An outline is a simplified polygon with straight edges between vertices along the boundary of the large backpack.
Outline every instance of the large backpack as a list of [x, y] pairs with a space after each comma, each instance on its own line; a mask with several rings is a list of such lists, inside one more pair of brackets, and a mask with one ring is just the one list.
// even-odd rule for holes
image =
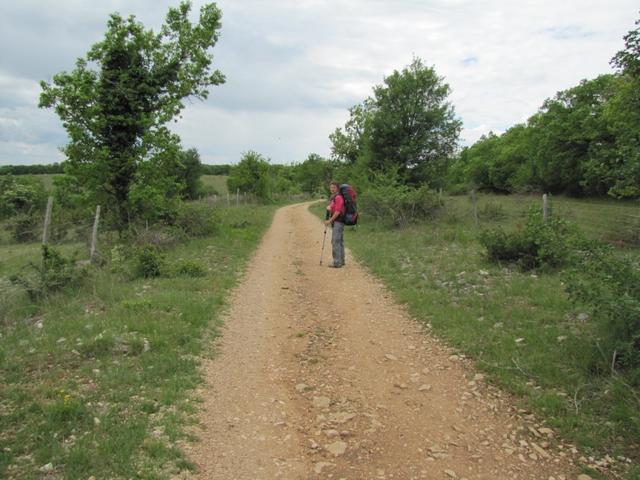
[[345, 206], [345, 213], [346, 214], [342, 215], [342, 220], [345, 225], [356, 225], [358, 218], [357, 206], [356, 197], [356, 193], [352, 186], [346, 184], [342, 184], [339, 188], [339, 194], [343, 197]]

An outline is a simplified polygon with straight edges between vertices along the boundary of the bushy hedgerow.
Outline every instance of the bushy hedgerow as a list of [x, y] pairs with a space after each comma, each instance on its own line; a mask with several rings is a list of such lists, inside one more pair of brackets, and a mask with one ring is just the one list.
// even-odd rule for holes
[[541, 212], [532, 210], [529, 214], [526, 224], [517, 230], [506, 232], [501, 228], [483, 230], [480, 235], [480, 242], [486, 250], [488, 259], [494, 262], [501, 262], [514, 263], [524, 270], [529, 270], [542, 267], [554, 269], [566, 265], [570, 262], [572, 253], [578, 246], [586, 242], [574, 226], [561, 219], [551, 218], [544, 220]]
[[182, 203], [177, 210], [176, 216], [171, 223], [182, 230], [187, 237], [201, 237], [215, 234], [218, 230], [220, 220], [216, 210], [212, 207], [203, 203], [194, 202], [192, 203]]
[[371, 186], [358, 199], [358, 206], [363, 215], [392, 223], [394, 226], [401, 227], [417, 222], [432, 218], [443, 204], [437, 193], [425, 186], [415, 188], [391, 183], [387, 185]]

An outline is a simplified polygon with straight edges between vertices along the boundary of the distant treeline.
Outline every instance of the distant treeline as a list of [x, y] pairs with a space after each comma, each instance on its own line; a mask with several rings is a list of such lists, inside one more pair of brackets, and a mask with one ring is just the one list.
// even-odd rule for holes
[[0, 166], [0, 175], [5, 175], [9, 174], [16, 175], [39, 174], [60, 174], [64, 173], [63, 165], [58, 163], [52, 163], [54, 164], [42, 165], [12, 165]]
[[201, 164], [201, 173], [204, 175], [229, 175], [231, 169], [231, 165], [213, 165]]
[[610, 63], [619, 70], [614, 74], [604, 74], [590, 80], [583, 80], [579, 85], [557, 93], [554, 97], [546, 100], [540, 109], [525, 123], [514, 126], [500, 136], [490, 133], [463, 150], [448, 172], [450, 188], [463, 191], [471, 187], [498, 192], [509, 192], [530, 190], [584, 196], [600, 196], [609, 195], [620, 198], [640, 198], [640, 48], [640, 19], [636, 27], [624, 37], [626, 48], [615, 55]]
[[[59, 163], [52, 163], [54, 164], [40, 165], [12, 165], [0, 166], [0, 175], [5, 175], [9, 174], [16, 175], [41, 174], [64, 174], [64, 166]], [[231, 165], [213, 165], [201, 164], [201, 173], [204, 175], [229, 175], [231, 169]]]

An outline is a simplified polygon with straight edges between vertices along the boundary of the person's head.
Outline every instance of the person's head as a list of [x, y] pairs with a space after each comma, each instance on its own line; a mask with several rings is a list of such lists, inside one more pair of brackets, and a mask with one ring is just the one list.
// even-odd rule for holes
[[330, 191], [332, 195], [334, 195], [338, 192], [339, 188], [339, 186], [337, 182], [335, 181], [331, 181], [329, 185]]

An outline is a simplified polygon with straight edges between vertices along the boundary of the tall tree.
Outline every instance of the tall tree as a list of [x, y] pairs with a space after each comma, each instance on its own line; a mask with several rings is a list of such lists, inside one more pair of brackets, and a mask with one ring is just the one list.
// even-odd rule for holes
[[617, 53], [612, 59], [611, 64], [619, 69], [620, 73], [619, 87], [606, 112], [616, 136], [616, 143], [618, 150], [618, 174], [615, 185], [611, 188], [610, 193], [618, 197], [640, 197], [640, 19], [635, 21], [636, 28], [628, 33], [624, 38], [625, 48]]
[[271, 200], [273, 188], [273, 177], [270, 170], [269, 160], [253, 150], [244, 153], [240, 161], [236, 166], [232, 167], [227, 182], [228, 187], [231, 192], [239, 190], [245, 193], [250, 193], [255, 195], [262, 200]]
[[[140, 199], [148, 190], [177, 196], [182, 189], [180, 179], [172, 175], [180, 156], [179, 138], [168, 130], [166, 124], [177, 116], [184, 107], [183, 100], [188, 97], [207, 99], [209, 86], [224, 83], [224, 77], [219, 71], [211, 69], [212, 55], [210, 50], [219, 38], [221, 12], [214, 3], [202, 6], [198, 24], [192, 24], [188, 18], [191, 2], [182, 2], [178, 8], [170, 8], [159, 34], [146, 29], [131, 16], [125, 19], [118, 14], [111, 14], [104, 40], [94, 45], [84, 58], [78, 59], [74, 71], [55, 74], [52, 84], [41, 82], [40, 106], [55, 109], [69, 135], [70, 141], [63, 149], [67, 156], [67, 173], [79, 178], [101, 204], [113, 206], [117, 225], [122, 230], [136, 213], [135, 206], [145, 203], [131, 200], [134, 196]], [[157, 181], [156, 188], [149, 184]]]
[[433, 67], [426, 67], [419, 58], [415, 58], [411, 64], [400, 72], [396, 71], [384, 79], [384, 84], [374, 88], [375, 111], [370, 127], [371, 164], [376, 170], [398, 167], [398, 172], [409, 183], [426, 183], [432, 186], [442, 185], [446, 168], [454, 153], [461, 127], [461, 121], [455, 118], [454, 108], [447, 100], [451, 89], [436, 73]]

